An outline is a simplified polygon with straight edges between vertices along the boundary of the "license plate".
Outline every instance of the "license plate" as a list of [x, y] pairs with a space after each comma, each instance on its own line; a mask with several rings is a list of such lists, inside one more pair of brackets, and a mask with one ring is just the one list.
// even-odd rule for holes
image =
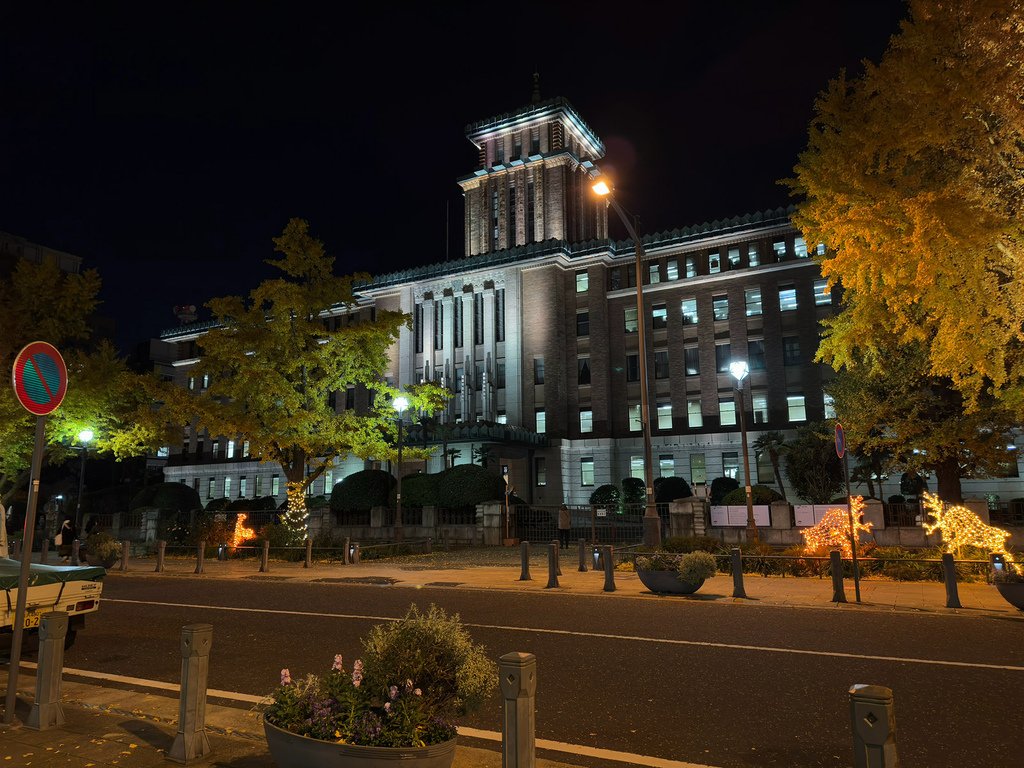
[[24, 624], [24, 628], [35, 628], [39, 626], [41, 614], [37, 613], [27, 613], [25, 617]]

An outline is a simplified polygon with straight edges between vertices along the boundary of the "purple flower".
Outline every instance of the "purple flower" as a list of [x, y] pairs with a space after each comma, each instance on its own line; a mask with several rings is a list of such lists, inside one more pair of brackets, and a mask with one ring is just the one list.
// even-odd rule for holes
[[392, 702], [397, 698], [398, 694], [398, 690], [397, 686], [393, 685], [389, 687], [389, 698]]
[[343, 669], [343, 658], [341, 654], [336, 654], [332, 666], [332, 670], [341, 672]]
[[280, 677], [280, 683], [282, 686], [291, 685], [292, 681], [290, 674], [289, 669], [286, 668], [281, 670]]
[[356, 660], [353, 667], [352, 678], [353, 685], [358, 688], [363, 678], [363, 664], [361, 660]]

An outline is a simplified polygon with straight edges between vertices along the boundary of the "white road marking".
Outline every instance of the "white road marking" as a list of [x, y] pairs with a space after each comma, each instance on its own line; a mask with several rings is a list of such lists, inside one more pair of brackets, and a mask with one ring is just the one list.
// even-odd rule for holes
[[[875, 661], [880, 661], [1018, 672], [1024, 672], [1024, 666], [1005, 665], [893, 656], [862, 654], [767, 646], [660, 638], [602, 633], [540, 628], [482, 624], [463, 622], [464, 626], [469, 627], [504, 631], [616, 640], [668, 645], [702, 647], [720, 649], [789, 654]], [[397, 621], [397, 617], [316, 612], [261, 608], [191, 604], [106, 598], [105, 602], [197, 609], [325, 618], [383, 621]]]

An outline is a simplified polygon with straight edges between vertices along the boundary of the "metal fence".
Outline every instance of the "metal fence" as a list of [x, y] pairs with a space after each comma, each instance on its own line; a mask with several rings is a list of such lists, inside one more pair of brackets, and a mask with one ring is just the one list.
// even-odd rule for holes
[[[608, 508], [586, 505], [570, 506], [570, 541], [581, 539], [600, 544], [635, 544], [643, 539], [643, 519], [646, 510], [643, 505], [628, 505], [621, 509], [617, 507]], [[518, 539], [526, 541], [550, 541], [558, 539], [558, 506], [537, 506], [517, 505], [510, 509], [511, 516], [510, 527]], [[664, 506], [663, 529], [667, 521], [667, 505], [658, 505]]]
[[886, 527], [916, 527], [921, 525], [922, 513], [920, 506], [916, 503], [883, 503], [883, 509], [884, 519]]
[[1024, 527], [1024, 502], [1020, 501], [1012, 501], [1008, 502], [997, 502], [994, 506], [990, 506], [990, 520], [993, 525], [1017, 527]]

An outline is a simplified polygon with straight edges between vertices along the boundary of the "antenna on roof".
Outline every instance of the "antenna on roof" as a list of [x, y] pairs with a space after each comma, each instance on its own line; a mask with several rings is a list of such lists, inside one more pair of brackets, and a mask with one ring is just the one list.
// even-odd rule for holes
[[447, 262], [449, 259], [450, 236], [449, 231], [449, 207], [450, 201], [446, 200], [445, 203], [445, 261]]
[[540, 84], [540, 77], [539, 72], [533, 72], [533, 82], [532, 103], [538, 103], [541, 101]]

